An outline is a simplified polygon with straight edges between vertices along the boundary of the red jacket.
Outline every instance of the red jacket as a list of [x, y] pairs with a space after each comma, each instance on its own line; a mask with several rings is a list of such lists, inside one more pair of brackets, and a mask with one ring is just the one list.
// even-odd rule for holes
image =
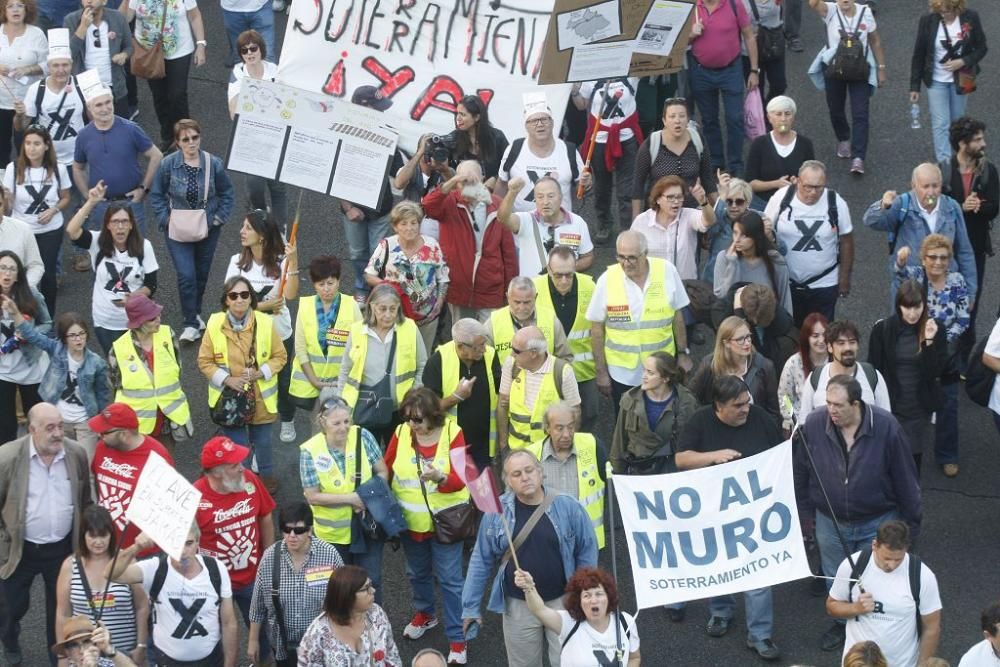
[[448, 304], [472, 308], [499, 308], [504, 306], [507, 285], [519, 272], [518, 257], [512, 233], [497, 220], [497, 210], [501, 200], [495, 196], [487, 207], [487, 225], [483, 238], [481, 255], [477, 256], [471, 213], [461, 198], [459, 188], [444, 195], [438, 187], [423, 197], [422, 204], [427, 216], [439, 222], [439, 242], [449, 269], [450, 282], [447, 297]]

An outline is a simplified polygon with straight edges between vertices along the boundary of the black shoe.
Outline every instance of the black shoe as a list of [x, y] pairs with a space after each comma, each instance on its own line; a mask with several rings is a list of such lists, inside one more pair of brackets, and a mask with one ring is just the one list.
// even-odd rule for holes
[[846, 636], [846, 624], [834, 623], [823, 635], [821, 639], [821, 647], [823, 651], [838, 651], [842, 650]]
[[716, 616], [712, 616], [709, 621], [706, 627], [707, 634], [711, 637], [718, 638], [724, 636], [728, 631], [730, 625], [731, 619]]
[[791, 51], [799, 53], [804, 51], [804, 45], [799, 37], [793, 37], [788, 39], [788, 47]]
[[682, 607], [683, 608], [677, 608], [667, 607], [666, 609], [669, 618], [672, 622], [676, 623], [680, 623], [684, 621], [686, 614], [686, 609]]
[[770, 661], [778, 659], [781, 655], [780, 649], [776, 646], [770, 638], [754, 641], [748, 638], [746, 643], [748, 648], [755, 651], [763, 660]]

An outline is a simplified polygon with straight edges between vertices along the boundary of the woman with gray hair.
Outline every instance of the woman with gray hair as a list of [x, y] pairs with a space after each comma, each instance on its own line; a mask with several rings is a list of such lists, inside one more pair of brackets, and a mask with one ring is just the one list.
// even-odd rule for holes
[[423, 385], [421, 380], [427, 357], [426, 348], [415, 323], [404, 315], [400, 295], [392, 285], [381, 283], [373, 288], [362, 311], [363, 320], [353, 324], [346, 342], [346, 353], [342, 360], [338, 384], [342, 396], [352, 408], [354, 422], [369, 429], [384, 446], [398, 421], [397, 409], [403, 398], [412, 387]]
[[807, 160], [815, 159], [814, 147], [810, 139], [800, 135], [793, 129], [796, 115], [797, 107], [793, 99], [782, 94], [768, 101], [766, 109], [771, 131], [753, 140], [747, 158], [745, 176], [754, 193], [754, 206], [762, 211], [767, 202], [780, 188], [794, 183], [800, 167]]

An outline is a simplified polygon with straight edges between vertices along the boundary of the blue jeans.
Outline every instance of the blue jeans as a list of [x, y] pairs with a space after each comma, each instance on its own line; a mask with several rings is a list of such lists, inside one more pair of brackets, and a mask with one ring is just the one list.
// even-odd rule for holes
[[[747, 636], [749, 640], [754, 642], [773, 638], [773, 599], [771, 587], [743, 591], [746, 612]], [[710, 615], [730, 619], [735, 616], [736, 601], [732, 594], [711, 598], [709, 605]]]
[[406, 558], [406, 572], [413, 591], [413, 604], [415, 611], [435, 616], [435, 595], [431, 570], [441, 589], [444, 609], [445, 633], [450, 642], [464, 642], [462, 626], [462, 593], [464, 582], [462, 568], [463, 546], [461, 542], [447, 545], [438, 543], [434, 538], [416, 543], [406, 531], [401, 538]]
[[946, 383], [942, 381], [941, 386], [944, 398], [943, 403], [936, 413], [935, 438], [935, 463], [939, 465], [958, 463], [959, 431], [958, 411], [959, 407], [959, 390], [961, 383], [957, 381]]
[[384, 543], [380, 542], [370, 543], [367, 553], [352, 553], [350, 550], [351, 544], [333, 544], [340, 555], [345, 565], [355, 565], [365, 570], [375, 589], [375, 602], [380, 605], [382, 604], [381, 570], [383, 557]]
[[[234, 603], [238, 608], [247, 626], [250, 624], [249, 613], [251, 605], [254, 584], [250, 584], [240, 588], [233, 587], [232, 592], [232, 598]], [[259, 654], [262, 661], [271, 655], [271, 648], [269, 642], [267, 631], [263, 631], [259, 633], [260, 652]]]
[[[701, 115], [703, 131], [708, 143], [713, 169], [726, 169], [732, 176], [742, 176], [744, 129], [743, 105], [745, 88], [741, 60], [738, 56], [732, 63], [722, 69], [709, 69], [702, 66], [690, 55], [689, 60], [689, 81], [691, 93]], [[726, 123], [726, 146], [728, 152], [724, 151], [721, 126], [719, 120], [719, 98], [722, 94]]]
[[354, 270], [354, 277], [355, 295], [366, 295], [370, 291], [364, 279], [364, 271], [379, 242], [386, 237], [389, 231], [389, 222], [388, 215], [372, 220], [366, 220], [359, 222], [353, 222], [341, 213], [346, 238], [348, 243], [350, 259]]
[[954, 82], [945, 83], [933, 81], [927, 92], [928, 105], [930, 113], [932, 133], [935, 153], [935, 161], [940, 162], [950, 160], [952, 152], [949, 137], [949, 129], [951, 122], [964, 115], [967, 102], [967, 96], [957, 94]]
[[266, 2], [259, 10], [251, 12], [239, 12], [223, 10], [223, 17], [229, 45], [229, 57], [228, 62], [229, 66], [242, 62], [237, 46], [237, 39], [242, 32], [252, 29], [257, 31], [264, 38], [267, 55], [266, 59], [277, 63], [277, 56], [275, 52], [274, 29], [274, 14], [270, 2]]
[[[832, 126], [838, 142], [851, 140], [851, 157], [863, 159], [866, 157], [869, 137], [869, 115], [871, 88], [867, 81], [845, 81], [825, 78], [825, 94]], [[845, 111], [845, 104], [849, 93], [852, 121], [849, 125]]]
[[253, 456], [256, 455], [260, 477], [273, 477], [273, 467], [272, 438], [273, 422], [264, 424], [251, 424], [241, 427], [223, 427], [222, 430], [225, 435], [238, 444], [250, 447], [251, 453], [243, 463], [244, 467], [250, 468]]
[[96, 338], [103, 351], [105, 356], [110, 352], [114, 343], [126, 330], [113, 330], [100, 327], [94, 326], [93, 331]]
[[173, 241], [164, 233], [164, 239], [175, 268], [184, 327], [198, 327], [198, 317], [202, 309], [203, 298], [222, 226], [211, 225], [206, 239], [191, 243]]
[[[103, 225], [106, 211], [109, 205], [124, 206], [127, 201], [101, 201], [96, 204], [87, 221], [86, 228], [94, 232], [99, 233]], [[146, 223], [144, 209], [145, 207], [143, 202], [133, 202], [129, 201], [128, 204], [132, 211], [139, 229], [144, 238], [147, 236]]]
[[[820, 551], [821, 562], [823, 574], [828, 577], [835, 577], [840, 564], [846, 559], [845, 550], [850, 554], [870, 546], [876, 535], [878, 527], [884, 522], [899, 518], [898, 512], [893, 511], [868, 520], [852, 522], [840, 521], [840, 528], [845, 544], [842, 544], [833, 520], [823, 512], [816, 510], [815, 529], [815, 538]], [[833, 579], [826, 579], [827, 591], [832, 587]]]

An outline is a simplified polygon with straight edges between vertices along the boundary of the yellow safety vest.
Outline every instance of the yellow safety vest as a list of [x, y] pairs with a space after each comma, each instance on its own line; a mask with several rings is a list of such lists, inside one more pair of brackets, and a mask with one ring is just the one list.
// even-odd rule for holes
[[[460, 380], [460, 362], [455, 349], [455, 343], [451, 341], [438, 347], [438, 351], [441, 356], [441, 376], [442, 396], [447, 397], [455, 393]], [[486, 344], [483, 358], [486, 368], [486, 372], [490, 395], [490, 416], [489, 447], [490, 457], [496, 456], [496, 420], [495, 416], [498, 398], [492, 370], [496, 350], [492, 347]], [[457, 403], [447, 413], [457, 421]]]
[[[316, 304], [317, 296], [300, 297], [296, 322], [296, 331], [301, 330], [305, 338], [308, 357], [314, 374], [323, 381], [334, 381], [338, 379], [341, 362], [350, 328], [354, 321], [360, 319], [360, 310], [352, 297], [341, 294], [336, 322], [326, 331], [327, 351], [325, 355], [319, 342], [319, 327], [316, 312]], [[289, 391], [290, 395], [305, 399], [314, 398], [319, 395], [319, 391], [308, 379], [297, 356], [293, 360]]]
[[[360, 480], [355, 484], [355, 470], [360, 432], [360, 427], [352, 424], [348, 434], [344, 454], [344, 471], [343, 475], [330, 454], [325, 433], [318, 433], [300, 446], [300, 450], [306, 452], [311, 456], [319, 482], [319, 490], [323, 493], [344, 494], [353, 492], [357, 486], [366, 482], [374, 475], [363, 443], [361, 444], [360, 469]], [[351, 543], [351, 525], [353, 509], [350, 505], [334, 507], [311, 505], [313, 513], [316, 536], [331, 544], [347, 545]]]
[[625, 273], [618, 264], [612, 265], [607, 268], [605, 330], [605, 353], [607, 364], [630, 369], [639, 367], [641, 359], [653, 352], [662, 351], [675, 355], [675, 345], [672, 326], [675, 312], [670, 303], [666, 288], [667, 275], [665, 262], [657, 258], [649, 258], [648, 288], [645, 292], [642, 314], [638, 322], [633, 321], [630, 305], [625, 287]]
[[[577, 308], [571, 331], [566, 332], [569, 346], [573, 354], [573, 368], [578, 382], [588, 381], [596, 377], [596, 365], [593, 358], [593, 349], [590, 331], [590, 322], [585, 316], [595, 288], [594, 280], [586, 274], [576, 273], [577, 285]], [[549, 275], [538, 275], [534, 280], [538, 294], [536, 301], [537, 307], [554, 310], [549, 284]]]
[[[438, 493], [433, 483], [425, 483], [427, 490], [427, 502], [425, 503], [419, 479], [420, 471], [409, 425], [405, 423], [396, 428], [397, 448], [392, 468], [393, 472], [391, 488], [401, 508], [409, 530], [416, 533], [428, 533], [434, 530], [428, 507], [435, 513], [468, 501], [470, 497], [468, 489], [464, 487], [459, 491], [451, 493]], [[433, 462], [434, 467], [447, 476], [451, 471], [450, 446], [459, 428], [456, 422], [447, 417], [442, 428]]]
[[[416, 374], [417, 344], [418, 329], [415, 323], [408, 318], [395, 326], [394, 333], [396, 340], [395, 358], [393, 362], [396, 386], [396, 405], [400, 405], [406, 394], [413, 385]], [[359, 389], [362, 382], [368, 343], [368, 335], [366, 331], [367, 324], [362, 320], [354, 323], [350, 328], [351, 348], [348, 352], [352, 365], [350, 374], [341, 390], [341, 397], [353, 408], [357, 402]]]
[[[493, 347], [500, 356], [501, 365], [511, 354], [512, 340], [516, 332], [509, 307], [504, 307], [492, 312], [490, 318], [490, 323], [492, 331]], [[554, 310], [536, 307], [535, 314], [535, 324], [542, 332], [546, 340], [547, 350], [550, 355], [554, 355], [554, 336], [556, 316]]]
[[[253, 311], [254, 318], [255, 352], [257, 368], [262, 368], [270, 358], [273, 332], [273, 321], [271, 316], [257, 311]], [[229, 373], [228, 350], [228, 340], [222, 329], [227, 315], [224, 311], [212, 314], [205, 328], [212, 344], [215, 363], [221, 368]], [[256, 383], [268, 413], [277, 414], [278, 373], [273, 373], [269, 379], [260, 378]], [[208, 389], [208, 405], [213, 408], [221, 395], [221, 390], [209, 382]]]
[[525, 448], [532, 443], [545, 437], [542, 419], [546, 408], [562, 398], [561, 389], [562, 376], [556, 377], [555, 371], [565, 368], [564, 362], [554, 357], [549, 357], [554, 361], [543, 379], [531, 411], [528, 410], [526, 402], [526, 372], [522, 369], [515, 369], [516, 375], [512, 380], [509, 398], [508, 445], [512, 450]]
[[152, 338], [153, 352], [153, 371], [146, 366], [144, 355], [134, 345], [131, 331], [127, 331], [112, 344], [121, 376], [122, 388], [116, 392], [115, 401], [127, 404], [136, 412], [139, 422], [139, 431], [144, 434], [151, 434], [155, 426], [158, 410], [163, 412], [164, 416], [176, 424], [183, 425], [190, 421], [190, 411], [188, 401], [180, 383], [180, 369], [173, 345], [171, 327], [162, 324]]
[[[605, 547], [604, 512], [605, 483], [601, 478], [599, 473], [596, 448], [596, 440], [592, 434], [576, 433], [574, 437], [574, 446], [576, 457], [578, 477], [578, 500], [586, 511], [594, 528], [599, 550]], [[528, 449], [541, 461], [545, 439], [533, 443]]]

